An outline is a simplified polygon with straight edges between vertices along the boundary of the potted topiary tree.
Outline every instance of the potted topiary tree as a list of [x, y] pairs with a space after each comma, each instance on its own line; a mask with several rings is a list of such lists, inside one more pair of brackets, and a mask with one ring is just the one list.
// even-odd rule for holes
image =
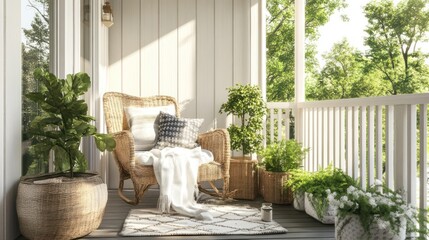
[[226, 102], [222, 104], [219, 112], [234, 116], [236, 121], [227, 128], [230, 135], [232, 150], [242, 151], [231, 159], [230, 168], [230, 189], [237, 190], [234, 198], [247, 199], [255, 199], [257, 192], [257, 176], [255, 168], [258, 160], [252, 159], [252, 155], [260, 149], [263, 138], [262, 131], [263, 116], [265, 115], [266, 111], [265, 103], [262, 97], [260, 88], [249, 84], [245, 85], [238, 84], [228, 89], [228, 98]]
[[97, 147], [100, 151], [113, 150], [115, 146], [115, 141], [110, 135], [97, 133], [97, 129], [91, 123], [95, 119], [87, 114], [88, 106], [80, 97], [90, 88], [90, 78], [86, 73], [68, 74], [66, 79], [60, 79], [45, 70], [37, 69], [34, 73], [35, 80], [40, 83], [39, 91], [30, 93], [26, 96], [39, 105], [42, 110], [42, 114], [34, 119], [31, 123], [29, 131], [32, 136], [32, 144], [29, 151], [36, 157], [42, 157], [46, 158], [54, 154], [55, 169], [60, 172], [31, 177], [22, 177], [18, 187], [17, 204], [17, 212], [21, 233], [28, 239], [74, 239], [88, 234], [100, 225], [107, 201], [107, 186], [103, 182], [100, 176], [95, 173], [87, 172], [87, 164], [85, 156], [79, 149], [82, 138], [93, 135]]
[[261, 151], [257, 154], [263, 158], [259, 166], [263, 167], [260, 172], [261, 189], [260, 190], [265, 201], [278, 204], [291, 204], [293, 199], [291, 189], [284, 184], [289, 179], [290, 171], [295, 170], [302, 167], [302, 161], [308, 149], [302, 147], [302, 144], [292, 139], [290, 140], [283, 140], [269, 144], [266, 148]]

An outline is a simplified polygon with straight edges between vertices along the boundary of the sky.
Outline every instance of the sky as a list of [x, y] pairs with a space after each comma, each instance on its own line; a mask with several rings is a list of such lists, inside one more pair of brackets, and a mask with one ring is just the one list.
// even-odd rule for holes
[[[322, 54], [329, 52], [333, 44], [340, 41], [345, 38], [347, 38], [351, 46], [363, 51], [365, 50], [364, 43], [364, 38], [365, 34], [364, 30], [367, 23], [366, 19], [363, 12], [363, 7], [371, 0], [348, 0], [348, 7], [332, 15], [328, 23], [319, 29], [320, 33], [320, 37], [318, 42], [317, 49], [319, 54], [318, 56], [319, 62], [322, 62]], [[345, 22], [341, 19], [341, 15], [347, 15], [350, 21]]]
[[[367, 24], [367, 21], [364, 15], [363, 10], [364, 6], [372, 0], [347, 0], [348, 7], [332, 15], [328, 23], [320, 28], [320, 36], [317, 47], [318, 53], [317, 57], [321, 66], [323, 66], [324, 62], [321, 55], [330, 51], [334, 43], [340, 42], [343, 38], [347, 38], [351, 46], [356, 48], [361, 51], [364, 51], [368, 49], [364, 46], [364, 39], [366, 35], [364, 30]], [[429, 43], [421, 44], [420, 45], [425, 52], [429, 52]], [[344, 14], [349, 17], [349, 22], [343, 22], [341, 17]], [[396, 5], [400, 0], [394, 0]], [[426, 62], [429, 64], [429, 58]]]

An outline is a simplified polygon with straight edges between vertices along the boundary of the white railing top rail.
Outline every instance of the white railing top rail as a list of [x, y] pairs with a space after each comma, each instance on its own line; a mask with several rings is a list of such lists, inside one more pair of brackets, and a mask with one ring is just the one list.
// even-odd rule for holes
[[273, 109], [280, 108], [278, 109], [282, 108], [284, 109], [287, 108], [295, 108], [295, 103], [293, 102], [267, 102], [266, 104], [268, 109]]
[[373, 97], [360, 98], [342, 99], [329, 100], [317, 101], [313, 101], [297, 103], [298, 108], [331, 107], [341, 107], [364, 106], [391, 105], [412, 104], [425, 104], [429, 103], [429, 93], [421, 93], [419, 94], [408, 94], [387, 96]]

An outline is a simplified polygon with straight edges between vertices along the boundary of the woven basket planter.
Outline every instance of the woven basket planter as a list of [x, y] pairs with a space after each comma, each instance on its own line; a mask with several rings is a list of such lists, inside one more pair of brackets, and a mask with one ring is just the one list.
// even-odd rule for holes
[[285, 183], [289, 178], [289, 173], [285, 172], [274, 172], [263, 170], [261, 170], [262, 175], [260, 179], [262, 182], [263, 191], [263, 195], [264, 201], [273, 203], [278, 204], [292, 204], [293, 200], [292, 190], [285, 188]]
[[258, 193], [257, 169], [256, 168], [257, 160], [252, 160], [236, 158], [232, 158], [230, 162], [230, 182], [229, 189], [232, 191], [237, 190], [233, 197], [237, 199], [243, 199], [254, 200]]
[[69, 178], [64, 174], [53, 174], [36, 177], [23, 177], [19, 184], [16, 204], [19, 224], [22, 235], [29, 239], [72, 239], [84, 236], [98, 228], [101, 223], [107, 201], [107, 186], [98, 175], [89, 173], [83, 174], [75, 174], [75, 178]]
[[361, 239], [376, 240], [381, 239], [398, 240], [402, 240], [406, 238], [406, 227], [403, 225], [397, 235], [388, 229], [379, 229], [377, 224], [372, 224], [371, 228], [369, 233], [365, 232], [362, 226], [358, 215], [351, 214], [340, 219], [337, 216], [335, 219], [335, 238], [339, 240], [356, 240]]
[[[334, 224], [335, 222], [335, 212], [334, 208], [330, 205], [325, 209], [322, 212], [321, 216], [319, 217], [314, 206], [312, 202], [314, 198], [310, 197], [309, 193], [305, 193], [305, 199], [304, 203], [305, 207], [305, 212], [317, 220], [325, 224]], [[326, 198], [325, 201], [329, 201]]]
[[305, 196], [304, 192], [294, 192], [293, 195], [293, 205], [295, 209], [301, 211], [305, 211]]

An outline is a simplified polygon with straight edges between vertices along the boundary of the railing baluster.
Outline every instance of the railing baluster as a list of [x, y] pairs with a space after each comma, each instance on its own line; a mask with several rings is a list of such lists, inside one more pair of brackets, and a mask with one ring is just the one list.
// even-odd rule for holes
[[311, 138], [313, 142], [313, 146], [312, 153], [313, 157], [312, 160], [313, 166], [312, 170], [315, 171], [317, 171], [317, 119], [318, 121], [317, 114], [317, 108], [312, 108], [312, 119], [313, 117], [312, 131], [313, 137]]
[[317, 125], [317, 148], [317, 164], [316, 169], [319, 170], [319, 166], [320, 167], [324, 168], [325, 166], [323, 164], [323, 154], [322, 156], [323, 149], [322, 151], [323, 143], [323, 124], [322, 126], [323, 120], [323, 108], [318, 108]]
[[353, 127], [352, 131], [353, 141], [353, 149], [352, 147], [353, 155], [353, 172], [352, 176], [354, 179], [358, 179], [359, 175], [358, 166], [359, 168], [359, 108], [360, 107], [357, 106], [353, 107]]
[[408, 157], [407, 158], [408, 162], [407, 171], [408, 169], [407, 176], [407, 200], [411, 205], [416, 206], [416, 188], [417, 168], [416, 145], [417, 141], [416, 136], [416, 105], [409, 105], [407, 111], [408, 111], [407, 116], [408, 117], [407, 121], [407, 125], [408, 129], [407, 134], [408, 151], [407, 153]]
[[334, 118], [333, 116], [334, 112], [333, 108], [327, 108], [327, 112], [328, 116], [327, 118], [328, 124], [327, 130], [328, 134], [328, 154], [327, 152], [328, 157], [328, 161], [332, 163], [334, 167], [337, 167], [337, 164], [334, 158], [334, 153], [333, 155], [334, 147]]
[[375, 172], [374, 163], [374, 113], [374, 106], [369, 106], [368, 113], [368, 185], [370, 186], [374, 184], [374, 170]]
[[386, 184], [389, 188], [393, 189], [394, 188], [393, 173], [393, 160], [394, 144], [393, 133], [394, 133], [393, 129], [394, 127], [393, 122], [394, 117], [393, 115], [394, 111], [393, 106], [389, 105], [386, 108], [386, 138], [385, 142], [386, 146]]
[[383, 146], [383, 141], [382, 132], [383, 134], [382, 118], [383, 106], [379, 105], [376, 108], [376, 178], [381, 181], [383, 177], [382, 175], [383, 173], [383, 150], [382, 152]]
[[407, 181], [406, 177], [407, 171], [407, 111], [408, 105], [400, 104], [402, 105], [394, 105], [394, 146], [393, 165], [392, 167], [394, 171], [394, 189], [408, 191], [407, 186]]
[[340, 123], [340, 108], [336, 106], [333, 110], [333, 127], [329, 129], [334, 132], [333, 137], [333, 152], [334, 166], [338, 168], [341, 168], [341, 164], [340, 153], [341, 144], [340, 135], [341, 124]]
[[[290, 139], [290, 110], [292, 109], [287, 108], [286, 107], [285, 112], [283, 115], [285, 129], [284, 134], [285, 132], [285, 139], [288, 140]], [[303, 135], [304, 136], [305, 136], [304, 132]], [[305, 122], [304, 125], [302, 126], [305, 126]], [[304, 129], [303, 129], [304, 131], [306, 130]]]
[[270, 142], [272, 143], [274, 140], [274, 110], [272, 107], [270, 110]]
[[366, 190], [367, 176], [367, 167], [366, 169], [367, 164], [366, 159], [367, 150], [366, 143], [367, 137], [366, 120], [367, 122], [366, 113], [366, 106], [362, 106], [360, 109], [360, 161], [360, 177], [361, 187]]
[[328, 132], [327, 128], [328, 124], [327, 119], [327, 114], [328, 108], [322, 108], [322, 149], [322, 162], [323, 160], [322, 167], [325, 168], [329, 164], [328, 153]]
[[420, 159], [420, 205], [419, 203], [420, 208], [425, 209], [427, 208], [427, 193], [428, 189], [427, 182], [427, 140], [428, 135], [427, 122], [427, 104], [420, 104], [419, 108], [420, 110], [420, 119], [419, 117], [420, 123], [419, 129], [420, 131], [420, 151], [419, 155]]
[[346, 136], [347, 140], [346, 149], [346, 165], [347, 171], [346, 171], [348, 175], [352, 176], [353, 156], [352, 133], [352, 128], [353, 130], [352, 123], [352, 113], [353, 107], [347, 107], [346, 112], [347, 110], [347, 125]]
[[283, 130], [282, 125], [282, 113], [283, 109], [281, 108], [279, 108], [277, 112], [277, 140], [280, 141], [282, 140], [282, 134]]
[[339, 143], [339, 154], [340, 168], [346, 171], [346, 162], [345, 149], [346, 145], [345, 130], [345, 108], [341, 107], [339, 107]]

